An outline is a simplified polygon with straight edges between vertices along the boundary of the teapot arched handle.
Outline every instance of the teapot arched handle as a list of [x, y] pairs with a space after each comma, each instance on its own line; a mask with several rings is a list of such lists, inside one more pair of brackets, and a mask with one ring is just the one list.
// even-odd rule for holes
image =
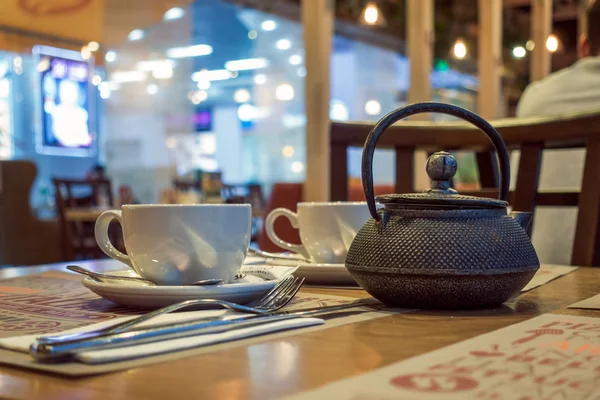
[[377, 211], [374, 194], [373, 179], [373, 158], [375, 149], [379, 139], [385, 130], [396, 122], [412, 115], [423, 113], [440, 113], [457, 117], [467, 121], [486, 133], [494, 146], [499, 158], [500, 166], [500, 183], [499, 200], [508, 201], [510, 178], [510, 163], [508, 151], [499, 133], [486, 121], [476, 114], [458, 106], [435, 102], [423, 102], [396, 109], [384, 116], [371, 130], [365, 142], [362, 158], [362, 182], [365, 195], [371, 216], [378, 222], [380, 218]]

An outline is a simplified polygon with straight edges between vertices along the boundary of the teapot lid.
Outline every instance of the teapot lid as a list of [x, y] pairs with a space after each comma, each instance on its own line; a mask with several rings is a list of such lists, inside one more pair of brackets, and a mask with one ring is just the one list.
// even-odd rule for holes
[[381, 204], [393, 204], [419, 206], [431, 208], [442, 207], [491, 208], [506, 208], [508, 203], [502, 200], [472, 196], [461, 195], [455, 190], [450, 187], [450, 181], [456, 173], [457, 167], [457, 162], [454, 156], [446, 152], [436, 152], [428, 158], [426, 166], [426, 171], [431, 181], [431, 188], [422, 193], [398, 194], [392, 194], [377, 196], [376, 201]]

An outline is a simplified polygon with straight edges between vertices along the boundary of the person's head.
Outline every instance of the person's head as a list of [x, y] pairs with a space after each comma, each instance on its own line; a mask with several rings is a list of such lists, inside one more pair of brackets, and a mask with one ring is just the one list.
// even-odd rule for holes
[[579, 56], [581, 57], [600, 56], [600, 0], [596, 0], [591, 6], [588, 11], [588, 26], [587, 33], [581, 35], [579, 42]]
[[105, 169], [102, 165], [98, 164], [96, 165], [95, 165], [87, 172], [86, 177], [88, 180], [97, 179], [105, 179]]

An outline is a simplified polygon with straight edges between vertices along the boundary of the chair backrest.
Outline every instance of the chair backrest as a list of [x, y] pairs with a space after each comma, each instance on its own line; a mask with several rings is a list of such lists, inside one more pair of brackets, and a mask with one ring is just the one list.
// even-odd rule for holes
[[0, 265], [30, 265], [50, 263], [60, 261], [61, 253], [58, 221], [54, 220], [42, 221], [35, 216], [30, 205], [30, 195], [37, 172], [37, 167], [33, 162], [26, 160], [5, 160], [0, 162]]
[[[109, 179], [93, 179], [89, 180], [83, 179], [72, 179], [54, 178], [53, 181], [55, 190], [56, 204], [60, 215], [64, 215], [66, 208], [90, 208], [104, 206], [110, 207], [114, 205], [111, 183]], [[109, 204], [101, 204], [104, 195], [104, 201]], [[78, 193], [84, 193], [81, 195]]]
[[[295, 212], [297, 211], [297, 203], [302, 201], [303, 191], [303, 183], [275, 183], [272, 188], [264, 213], [265, 217], [273, 210], [281, 207], [289, 209]], [[297, 230], [291, 226], [290, 221], [284, 218], [280, 218], [275, 221], [274, 227], [275, 231], [280, 238], [288, 242], [298, 244], [300, 243], [300, 238]], [[263, 250], [271, 252], [279, 252], [283, 250], [271, 241], [266, 234], [264, 225], [258, 239], [258, 245]]]

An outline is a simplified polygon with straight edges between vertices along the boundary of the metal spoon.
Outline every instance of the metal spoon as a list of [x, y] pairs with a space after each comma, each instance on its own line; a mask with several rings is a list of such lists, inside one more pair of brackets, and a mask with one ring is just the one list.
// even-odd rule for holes
[[[157, 286], [155, 283], [149, 280], [141, 278], [125, 276], [120, 276], [108, 274], [97, 273], [76, 265], [70, 265], [65, 268], [71, 271], [81, 274], [89, 276], [96, 281], [101, 282], [112, 280], [113, 281], [117, 280], [126, 281], [133, 281], [143, 283], [152, 286]], [[223, 279], [208, 279], [195, 282], [189, 285], [192, 286], [217, 285], [223, 283]]]

